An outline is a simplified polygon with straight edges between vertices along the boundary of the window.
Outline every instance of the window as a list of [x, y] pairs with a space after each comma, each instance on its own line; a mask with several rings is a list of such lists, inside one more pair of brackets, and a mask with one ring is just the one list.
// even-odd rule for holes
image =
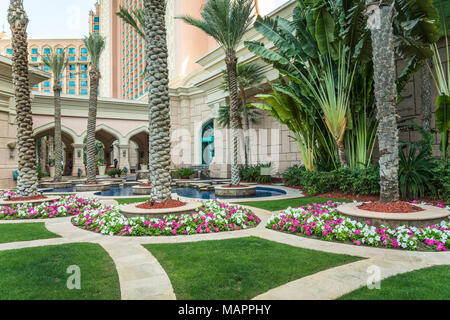
[[81, 95], [88, 95], [88, 90], [86, 89], [81, 89]]
[[76, 51], [75, 48], [69, 48], [69, 55], [74, 55]]
[[75, 79], [76, 78], [76, 74], [72, 73], [69, 74], [69, 79]]
[[81, 54], [87, 54], [88, 53], [87, 48], [82, 48], [81, 50]]
[[70, 56], [69, 59], [69, 61], [74, 62], [75, 60], [75, 56]]
[[49, 66], [45, 65], [44, 64], [43, 70], [45, 71], [49, 71], [50, 70]]
[[63, 49], [61, 48], [59, 48], [56, 50], [57, 54], [62, 54], [63, 53]]
[[94, 27], [94, 31], [99, 31], [99, 25], [95, 25]]
[[37, 48], [33, 48], [31, 51], [32, 56], [33, 55], [37, 55], [38, 53], [38, 49]]
[[81, 81], [81, 87], [87, 87], [88, 86], [88, 82], [86, 81]]
[[69, 81], [69, 87], [75, 87], [75, 81]]
[[76, 70], [76, 66], [74, 64], [70, 64], [69, 66], [69, 70], [71, 71], [75, 71]]
[[87, 61], [88, 59], [87, 58], [89, 57], [85, 56], [81, 56], [81, 61]]
[[80, 78], [83, 79], [87, 79], [88, 77], [87, 73], [85, 72], [83, 73], [82, 73]]
[[6, 50], [6, 54], [11, 55], [12, 55], [13, 51], [11, 48], [9, 48]]
[[76, 94], [75, 89], [69, 89], [68, 91], [68, 95], [69, 94], [75, 95]]
[[38, 57], [34, 56], [35, 57], [31, 57], [31, 61], [33, 62], [37, 62], [38, 61]]
[[94, 17], [94, 22], [98, 23], [100, 21], [99, 17]]
[[82, 71], [86, 71], [87, 69], [87, 65], [86, 64], [82, 64], [80, 67], [81, 72]]
[[44, 54], [51, 54], [51, 49], [49, 48], [45, 48], [44, 50]]
[[45, 88], [49, 88], [50, 86], [50, 81], [45, 81], [43, 87]]

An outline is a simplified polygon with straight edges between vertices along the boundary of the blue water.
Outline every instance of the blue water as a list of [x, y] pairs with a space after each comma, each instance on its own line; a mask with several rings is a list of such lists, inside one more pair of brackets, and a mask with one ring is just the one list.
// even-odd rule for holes
[[[180, 196], [189, 198], [210, 199], [218, 199], [215, 195], [214, 191], [201, 191], [197, 189], [189, 187], [172, 187], [172, 192], [177, 194]], [[96, 196], [107, 196], [111, 197], [120, 196], [127, 196], [134, 197], [132, 186], [113, 186], [108, 190], [95, 193]], [[266, 197], [277, 196], [286, 194], [286, 192], [282, 190], [272, 188], [264, 187], [256, 187], [256, 195], [252, 197], [245, 197], [248, 198], [253, 198]], [[75, 187], [71, 187], [73, 188], [56, 189], [44, 191], [44, 193], [63, 193], [76, 192]]]
[[[214, 191], [201, 191], [194, 188], [185, 187], [183, 188], [172, 188], [172, 192], [178, 194], [179, 196], [191, 198], [210, 199], [217, 199]], [[252, 197], [245, 197], [248, 198], [253, 198], [266, 197], [277, 196], [286, 194], [286, 192], [282, 190], [272, 188], [260, 187], [256, 187], [256, 195]]]

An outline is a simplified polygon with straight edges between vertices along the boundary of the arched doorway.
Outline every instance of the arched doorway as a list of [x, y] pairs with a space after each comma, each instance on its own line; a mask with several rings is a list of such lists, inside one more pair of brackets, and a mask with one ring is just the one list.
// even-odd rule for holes
[[202, 165], [209, 165], [212, 161], [214, 157], [215, 153], [214, 144], [214, 120], [207, 122], [202, 128], [201, 142], [202, 148]]

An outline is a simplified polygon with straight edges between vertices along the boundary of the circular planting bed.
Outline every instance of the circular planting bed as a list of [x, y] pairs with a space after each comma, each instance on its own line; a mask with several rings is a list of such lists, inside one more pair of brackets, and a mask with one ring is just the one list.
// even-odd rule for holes
[[214, 188], [215, 192], [215, 195], [218, 197], [238, 198], [245, 197], [252, 197], [256, 195], [256, 186], [249, 186], [241, 185], [237, 186], [229, 185], [223, 185], [221, 186], [217, 186]]
[[141, 217], [158, 218], [162, 218], [168, 215], [174, 215], [179, 216], [192, 213], [203, 205], [201, 202], [193, 201], [185, 203], [174, 200], [172, 200], [169, 206], [167, 206], [156, 203], [152, 206], [150, 202], [146, 202], [135, 204], [126, 205], [121, 207], [121, 213], [126, 217], [130, 218]]
[[150, 195], [151, 193], [151, 186], [149, 185], [135, 185], [137, 186], [132, 186], [133, 192], [133, 194], [138, 195]]
[[[90, 199], [76, 196], [77, 195], [72, 195], [68, 196], [47, 197], [44, 202], [39, 204], [23, 203], [19, 203], [15, 202], [8, 206], [0, 207], [0, 220], [4, 220], [50, 218], [64, 217], [73, 215], [77, 215], [85, 211], [94, 210], [102, 206], [100, 202], [94, 199]], [[0, 197], [3, 197], [8, 194], [0, 193]]]
[[76, 192], [88, 192], [105, 191], [110, 189], [111, 185], [112, 184], [106, 183], [98, 183], [94, 184], [82, 184], [76, 185]]
[[[368, 221], [373, 225], [381, 226], [382, 225], [393, 227], [395, 228], [403, 225], [405, 226], [424, 227], [438, 223], [449, 216], [449, 212], [445, 209], [433, 206], [420, 204], [413, 204], [401, 202], [394, 204], [366, 203], [348, 203], [337, 207], [337, 211], [344, 216], [348, 217], [361, 222]], [[392, 212], [379, 212], [384, 209], [385, 210], [389, 210]]]
[[198, 207], [194, 209], [192, 213], [179, 215], [173, 213], [174, 209], [170, 210], [171, 214], [166, 215], [162, 218], [152, 217], [150, 218], [143, 216], [132, 218], [125, 217], [121, 212], [124, 206], [103, 206], [84, 211], [73, 218], [72, 222], [76, 226], [83, 229], [107, 235], [128, 236], [163, 236], [204, 234], [228, 231], [235, 231], [247, 229], [257, 226], [261, 220], [249, 209], [236, 205], [232, 205], [214, 200], [210, 200], [202, 203], [198, 203]]
[[72, 182], [70, 181], [66, 181], [62, 182], [43, 182], [40, 184], [41, 188], [54, 189], [62, 189], [71, 188], [72, 186]]
[[[450, 207], [445, 208], [441, 205], [436, 207], [439, 211], [444, 210], [444, 217], [436, 224], [431, 223], [421, 228], [404, 225], [394, 227], [383, 225], [373, 225], [369, 220], [359, 221], [344, 215], [337, 210], [345, 204], [330, 201], [324, 204], [312, 204], [302, 207], [288, 209], [271, 217], [266, 225], [268, 229], [294, 234], [308, 236], [328, 241], [336, 241], [353, 244], [358, 246], [363, 245], [375, 247], [414, 250], [424, 250], [447, 251], [450, 247]], [[425, 212], [430, 206], [420, 203], [412, 203], [426, 209], [417, 214]]]
[[25, 198], [18, 198], [14, 195], [10, 199], [6, 198], [0, 199], [0, 207], [7, 207], [23, 205], [28, 205], [32, 207], [40, 205], [47, 202], [51, 202], [59, 199], [61, 197], [57, 196], [45, 196], [41, 195], [33, 197]]

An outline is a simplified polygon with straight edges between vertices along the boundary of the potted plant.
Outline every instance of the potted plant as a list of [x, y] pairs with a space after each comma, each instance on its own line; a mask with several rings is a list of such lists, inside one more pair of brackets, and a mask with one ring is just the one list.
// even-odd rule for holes
[[55, 159], [51, 158], [50, 157], [48, 161], [49, 173], [51, 178], [54, 178], [55, 174]]
[[128, 172], [128, 169], [125, 165], [122, 171], [121, 169], [121, 175], [119, 175], [119, 177], [121, 176], [126, 177]]
[[97, 166], [99, 171], [99, 175], [102, 176], [104, 176], [106, 171], [106, 163], [105, 165], [104, 160], [105, 159], [101, 158], [97, 160]]
[[146, 160], [147, 159], [143, 157], [143, 158], [140, 159], [140, 165], [141, 171], [147, 171], [148, 169], [148, 165]]

